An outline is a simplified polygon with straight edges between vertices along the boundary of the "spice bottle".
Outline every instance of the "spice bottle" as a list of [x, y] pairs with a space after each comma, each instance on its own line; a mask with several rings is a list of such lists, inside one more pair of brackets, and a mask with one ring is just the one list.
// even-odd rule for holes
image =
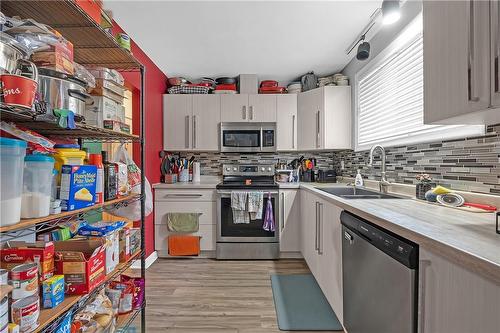
[[102, 150], [102, 159], [104, 171], [104, 201], [112, 200], [117, 198], [118, 181], [117, 176], [117, 165], [108, 161], [107, 156], [107, 152]]
[[102, 161], [102, 157], [104, 157], [100, 154], [89, 154], [89, 163], [90, 165], [94, 165], [97, 167], [96, 188], [96, 199], [95, 203], [103, 203], [104, 201], [104, 166]]

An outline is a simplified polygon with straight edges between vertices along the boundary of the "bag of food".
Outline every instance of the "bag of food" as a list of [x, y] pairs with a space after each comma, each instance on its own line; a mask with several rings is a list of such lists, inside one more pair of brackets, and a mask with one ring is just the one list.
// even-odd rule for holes
[[[126, 164], [128, 173], [127, 177], [130, 188], [130, 194], [141, 194], [141, 171], [130, 156], [125, 148], [123, 144], [117, 149], [115, 156], [115, 161]], [[140, 220], [141, 216], [141, 203], [139, 199], [127, 205], [113, 210], [111, 214], [123, 217], [135, 221]], [[145, 216], [148, 216], [153, 210], [153, 195], [149, 181], [145, 177]]]

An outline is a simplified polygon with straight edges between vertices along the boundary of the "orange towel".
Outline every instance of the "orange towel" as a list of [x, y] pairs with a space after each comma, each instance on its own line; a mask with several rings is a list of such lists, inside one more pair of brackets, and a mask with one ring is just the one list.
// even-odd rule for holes
[[168, 235], [168, 243], [169, 255], [176, 256], [189, 256], [196, 255], [196, 256], [200, 254], [200, 236], [173, 235]]

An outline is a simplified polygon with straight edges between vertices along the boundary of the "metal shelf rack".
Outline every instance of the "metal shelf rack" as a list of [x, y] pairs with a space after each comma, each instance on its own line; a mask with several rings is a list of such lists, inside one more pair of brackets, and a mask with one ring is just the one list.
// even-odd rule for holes
[[[105, 31], [82, 9], [73, 0], [2, 0], [1, 11], [8, 16], [18, 16], [22, 18], [30, 18], [42, 23], [49, 25], [57, 30], [74, 45], [74, 61], [83, 65], [93, 65], [111, 68], [121, 71], [132, 71], [140, 74], [140, 126], [139, 135], [117, 132], [84, 124], [77, 124], [76, 129], [70, 130], [62, 129], [52, 120], [42, 120], [31, 114], [25, 114], [4, 106], [0, 107], [0, 120], [13, 122], [44, 135], [72, 138], [88, 141], [107, 142], [138, 142], [140, 147], [141, 195], [133, 198], [94, 208], [101, 210], [107, 207], [121, 205], [137, 200], [141, 200], [141, 251], [128, 262], [119, 266], [112, 274], [108, 275], [101, 288], [124, 271], [129, 268], [133, 261], [140, 257], [141, 267], [140, 276], [145, 279], [145, 149], [145, 118], [144, 114], [145, 82], [145, 68], [131, 53], [120, 46], [112, 35]], [[69, 311], [77, 310], [83, 306], [85, 300], [89, 300], [96, 290], [87, 296], [77, 298], [69, 296], [66, 305], [55, 308], [44, 324], [35, 331], [39, 332], [51, 332], [61, 318]], [[47, 227], [56, 225], [61, 222], [64, 217], [54, 216], [48, 220], [21, 228], [0, 231], [2, 240], [10, 234], [28, 229], [42, 230]], [[141, 332], [146, 332], [146, 300], [143, 306], [125, 318], [117, 320], [120, 326], [128, 327], [137, 316], [141, 314]], [[86, 211], [65, 217], [74, 218], [90, 212]]]

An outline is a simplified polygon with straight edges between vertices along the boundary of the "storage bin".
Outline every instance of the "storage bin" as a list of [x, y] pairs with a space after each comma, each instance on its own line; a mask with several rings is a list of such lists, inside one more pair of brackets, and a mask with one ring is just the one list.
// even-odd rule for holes
[[22, 184], [23, 180], [23, 166], [27, 143], [21, 140], [0, 137], [0, 211], [1, 225], [6, 226], [14, 224], [20, 221], [21, 211]]
[[58, 177], [58, 184], [60, 184], [60, 180], [61, 170], [63, 165], [83, 165], [86, 155], [84, 151], [80, 150], [80, 146], [76, 144], [56, 144], [54, 147], [57, 152], [53, 155], [52, 155], [55, 160], [54, 168], [58, 171], [59, 176]]
[[21, 211], [21, 218], [35, 218], [48, 216], [50, 211], [50, 205], [52, 193], [52, 182], [54, 166], [54, 160], [52, 157], [43, 155], [27, 155], [24, 160], [23, 187]]
[[172, 235], [168, 235], [168, 247], [169, 255], [174, 256], [198, 256], [200, 253], [200, 236]]

